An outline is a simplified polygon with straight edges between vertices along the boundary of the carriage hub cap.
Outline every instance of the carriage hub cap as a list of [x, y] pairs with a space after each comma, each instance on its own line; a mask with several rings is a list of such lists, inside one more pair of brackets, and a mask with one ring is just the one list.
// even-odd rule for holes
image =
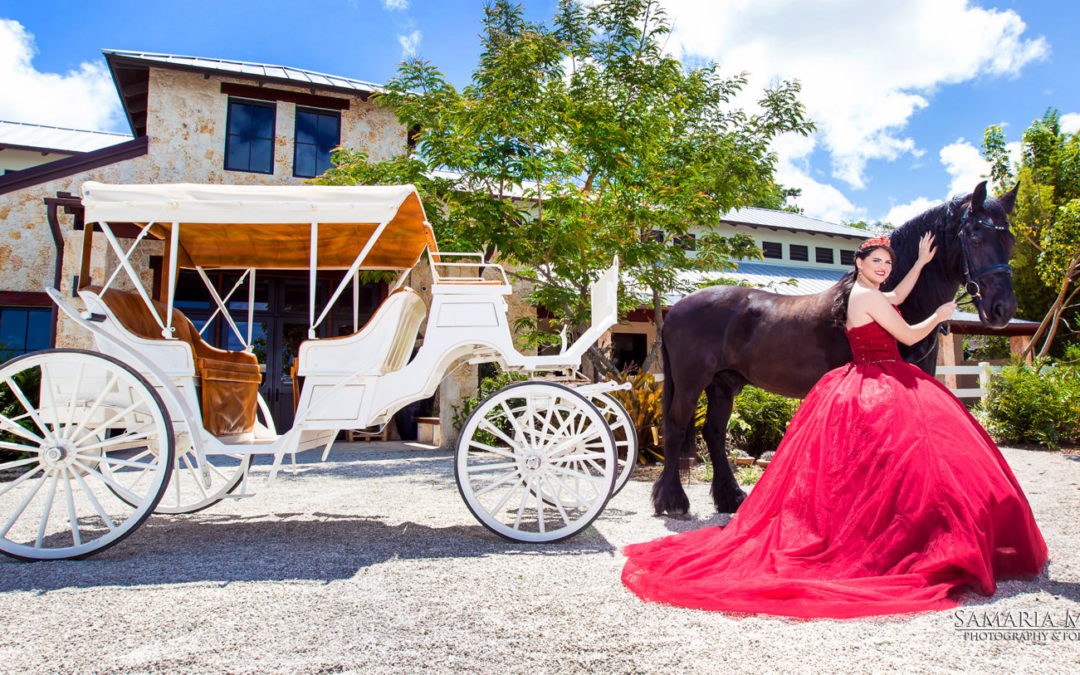
[[47, 466], [51, 467], [64, 463], [71, 463], [68, 461], [73, 455], [72, 449], [68, 441], [59, 440], [44, 447], [41, 454], [41, 462]]
[[525, 467], [529, 470], [534, 471], [540, 468], [541, 464], [541, 458], [537, 455], [531, 455], [526, 458], [525, 463]]

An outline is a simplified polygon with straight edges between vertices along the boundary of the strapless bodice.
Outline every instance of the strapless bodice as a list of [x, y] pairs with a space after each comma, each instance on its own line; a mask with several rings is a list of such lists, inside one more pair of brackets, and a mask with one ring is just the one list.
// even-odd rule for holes
[[867, 324], [845, 331], [853, 353], [853, 362], [859, 364], [901, 360], [896, 339], [875, 321]]

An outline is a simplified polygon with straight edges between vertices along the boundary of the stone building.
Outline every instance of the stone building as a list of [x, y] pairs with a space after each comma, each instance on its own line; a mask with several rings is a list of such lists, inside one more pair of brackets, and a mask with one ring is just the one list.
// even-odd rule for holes
[[[138, 52], [104, 51], [131, 130], [130, 136], [0, 123], [0, 166], [9, 170], [0, 177], [0, 336], [11, 354], [50, 346], [86, 346], [88, 338], [53, 310], [42, 286], [53, 285], [69, 295], [77, 288], [82, 244], [81, 222], [71, 212], [81, 184], [89, 180], [113, 183], [163, 183], [298, 184], [328, 169], [331, 149], [340, 145], [364, 151], [375, 161], [405, 152], [409, 135], [392, 113], [369, 100], [379, 87], [372, 83], [282, 66]], [[282, 272], [258, 275], [255, 332], [264, 369], [263, 393], [281, 429], [292, 423], [293, 398], [289, 367], [307, 327], [308, 275]], [[201, 329], [211, 315], [212, 302], [195, 273], [182, 273], [178, 284], [177, 305]], [[151, 242], [150, 254], [132, 261], [148, 287], [161, 296], [161, 242]], [[96, 237], [89, 276], [99, 284], [117, 263], [102, 237]], [[325, 337], [352, 332], [352, 298], [339, 302], [325, 326]], [[361, 289], [360, 322], [370, 316], [385, 294], [385, 284], [367, 284]], [[204, 338], [222, 348], [239, 348], [219, 318], [206, 328]], [[459, 388], [470, 388], [469, 368], [444, 385], [444, 396], [456, 398]], [[318, 295], [325, 302], [341, 273], [320, 273]], [[211, 275], [220, 292], [231, 287], [235, 274], [223, 271]], [[245, 303], [233, 303], [238, 322], [247, 319]]]

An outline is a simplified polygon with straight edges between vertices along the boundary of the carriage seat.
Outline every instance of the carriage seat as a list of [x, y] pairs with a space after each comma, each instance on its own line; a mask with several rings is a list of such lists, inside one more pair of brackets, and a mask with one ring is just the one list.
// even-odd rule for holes
[[390, 294], [367, 323], [358, 332], [344, 336], [305, 341], [300, 346], [298, 354], [298, 374], [302, 376], [323, 374], [358, 373], [366, 375], [384, 375], [404, 367], [410, 358], [420, 325], [426, 314], [426, 307], [420, 295], [411, 288], [403, 287]]
[[[199, 384], [203, 424], [208, 431], [217, 436], [227, 436], [252, 432], [255, 425], [258, 391], [262, 376], [256, 355], [245, 351], [228, 351], [215, 348], [204, 341], [191, 321], [180, 311], [174, 308], [172, 322], [175, 337], [189, 345], [194, 357], [195, 375]], [[136, 293], [110, 288], [103, 295], [101, 287], [90, 286], [87, 290], [93, 291], [102, 301], [119, 324], [136, 336], [150, 340], [163, 340], [161, 329], [140, 295]], [[166, 310], [165, 304], [153, 301], [159, 317], [164, 318]]]

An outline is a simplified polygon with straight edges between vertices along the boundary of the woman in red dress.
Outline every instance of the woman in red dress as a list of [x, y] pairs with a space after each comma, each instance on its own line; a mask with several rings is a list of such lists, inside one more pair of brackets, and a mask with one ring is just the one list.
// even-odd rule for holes
[[694, 608], [803, 617], [851, 617], [951, 608], [964, 587], [990, 596], [998, 578], [1039, 574], [1047, 560], [1047, 549], [1023, 492], [995, 444], [959, 400], [933, 378], [900, 359], [896, 339], [913, 345], [954, 312], [955, 302], [945, 303], [923, 322], [908, 326], [897, 310], [935, 251], [929, 234], [920, 243], [919, 261], [891, 294], [878, 290], [891, 272], [894, 255], [886, 239], [869, 239], [856, 254], [856, 269], [846, 307], [837, 308], [855, 356], [852, 363], [828, 372], [804, 399], [770, 465], [726, 528], [707, 528], [628, 547], [622, 579], [642, 599]]

